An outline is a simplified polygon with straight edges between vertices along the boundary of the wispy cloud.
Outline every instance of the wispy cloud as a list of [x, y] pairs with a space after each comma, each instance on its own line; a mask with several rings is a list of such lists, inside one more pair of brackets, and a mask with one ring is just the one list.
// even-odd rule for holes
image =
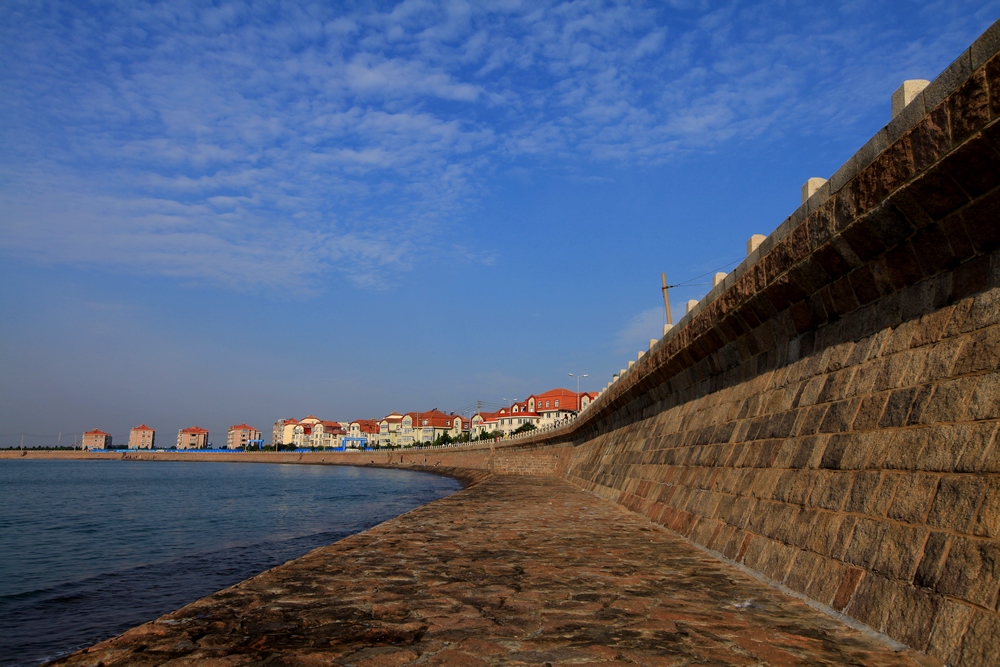
[[909, 37], [884, 24], [884, 11], [847, 1], [838, 9], [736, 2], [610, 3], [597, 0], [474, 3], [407, 0], [380, 10], [282, 6], [264, 9], [243, 1], [218, 4], [130, 3], [93, 13], [77, 3], [6, 2], [0, 9], [0, 84], [5, 92], [0, 112], [0, 248], [50, 261], [103, 263], [233, 286], [308, 290], [338, 270], [359, 284], [379, 285], [406, 268], [414, 251], [442, 244], [473, 208], [491, 173], [517, 160], [519, 168], [538, 163], [578, 175], [601, 163], [658, 164], [691, 150], [715, 150], [726, 143], [821, 127], [850, 127], [885, 94], [883, 80], [933, 74], [927, 65], [952, 52], [970, 24], [997, 10], [998, 2], [941, 2], [922, 5], [917, 11], [936, 12], [941, 29], [929, 37]]
[[630, 318], [626, 324], [616, 333], [614, 344], [618, 353], [635, 355], [640, 350], [644, 351], [648, 348], [649, 340], [654, 339], [659, 339], [662, 335], [664, 320], [664, 312], [662, 308], [652, 308], [643, 311]]

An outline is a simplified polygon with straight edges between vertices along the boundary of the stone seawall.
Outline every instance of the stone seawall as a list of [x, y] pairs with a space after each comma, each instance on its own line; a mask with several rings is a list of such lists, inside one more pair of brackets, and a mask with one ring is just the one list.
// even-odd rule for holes
[[558, 468], [571, 482], [639, 513], [761, 576], [950, 664], [993, 664], [1000, 652], [1000, 445], [997, 441], [1000, 395], [1000, 146], [1000, 28], [996, 25], [793, 215], [746, 262], [617, 382], [570, 428], [520, 444], [538, 453], [555, 444], [563, 454]]

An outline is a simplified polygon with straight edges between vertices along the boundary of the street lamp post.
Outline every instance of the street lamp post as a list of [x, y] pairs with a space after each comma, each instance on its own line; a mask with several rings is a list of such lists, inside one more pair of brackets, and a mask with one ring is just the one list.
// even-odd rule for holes
[[509, 424], [511, 428], [508, 435], [512, 434], [513, 430], [513, 421], [512, 417], [513, 413], [513, 406], [518, 399], [515, 398], [511, 399], [505, 397], [503, 398], [504, 402], [509, 401], [509, 410], [508, 414]]
[[577, 381], [577, 391], [576, 395], [577, 399], [577, 414], [581, 413], [580, 387], [580, 379], [588, 377], [588, 374], [579, 374], [567, 373], [571, 377], [576, 377]]

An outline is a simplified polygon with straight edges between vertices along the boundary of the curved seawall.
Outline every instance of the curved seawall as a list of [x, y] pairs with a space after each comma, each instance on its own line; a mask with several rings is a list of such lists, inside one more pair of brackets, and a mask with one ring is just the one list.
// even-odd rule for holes
[[495, 472], [550, 471], [681, 534], [695, 544], [813, 602], [951, 664], [983, 664], [1000, 653], [1000, 444], [996, 441], [1000, 407], [1000, 179], [1000, 25], [996, 24], [840, 169], [691, 312], [569, 426], [498, 448], [489, 462]]
[[996, 24], [845, 165], [667, 336], [616, 382], [569, 428], [519, 444], [536, 457], [558, 452], [558, 471], [574, 484], [631, 509], [761, 576], [950, 664], [975, 664], [1000, 654], [1000, 448], [997, 441], [1000, 394], [1000, 58], [996, 54], [1000, 28]]

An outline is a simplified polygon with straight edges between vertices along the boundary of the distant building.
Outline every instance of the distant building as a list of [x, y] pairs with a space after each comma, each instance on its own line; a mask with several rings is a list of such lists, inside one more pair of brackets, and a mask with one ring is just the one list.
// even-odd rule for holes
[[373, 446], [378, 443], [379, 435], [381, 430], [379, 421], [366, 419], [360, 419], [350, 423], [348, 431], [349, 437], [363, 440], [363, 443], [356, 440], [352, 441], [350, 447], [360, 448], [362, 446]]
[[128, 445], [129, 449], [152, 449], [154, 446], [155, 434], [155, 430], [143, 424], [130, 430]]
[[519, 403], [515, 403], [509, 408], [504, 408], [496, 413], [497, 420], [496, 424], [496, 428], [508, 436], [518, 429], [527, 424], [538, 427], [542, 419], [541, 415], [530, 408], [531, 404], [529, 399]]
[[[419, 444], [428, 444], [446, 434], [456, 440], [463, 432], [463, 420], [461, 416], [444, 413], [436, 409], [418, 413], [406, 413], [403, 422], [403, 433], [400, 439], [401, 446], [409, 446]], [[412, 440], [408, 438], [407, 427], [412, 428]], [[464, 427], [468, 429], [468, 423]]]
[[292, 430], [292, 439], [291, 443], [298, 449], [303, 449], [312, 446], [313, 431], [322, 420], [310, 414], [295, 425]]
[[275, 422], [272, 433], [272, 445], [291, 445], [293, 442], [294, 429], [299, 423], [297, 419], [290, 418], [280, 420]]
[[87, 450], [102, 449], [109, 449], [112, 445], [112, 435], [96, 429], [83, 433], [82, 444], [82, 448]]
[[480, 438], [486, 433], [491, 433], [500, 430], [499, 425], [500, 412], [494, 412], [480, 411], [473, 415], [471, 422], [471, 435], [475, 438]]
[[568, 389], [559, 388], [550, 390], [540, 394], [530, 396], [526, 401], [527, 411], [537, 413], [540, 417], [538, 426], [549, 426], [555, 423], [576, 415], [590, 403], [598, 394], [594, 392], [583, 392], [579, 394]]
[[[397, 446], [400, 442], [401, 434], [403, 430], [403, 426], [404, 416], [394, 411], [379, 421], [379, 425], [378, 444], [383, 447]], [[413, 438], [410, 438], [411, 443]]]
[[261, 440], [261, 432], [243, 422], [242, 424], [234, 425], [229, 428], [227, 436], [227, 449], [233, 450], [246, 448], [250, 440]]
[[324, 449], [331, 448], [339, 448], [343, 446], [343, 440], [347, 435], [347, 431], [340, 422], [322, 420], [313, 426], [311, 436], [306, 446]]
[[187, 428], [178, 431], [177, 444], [177, 450], [202, 449], [208, 448], [208, 441], [209, 431], [196, 426]]

